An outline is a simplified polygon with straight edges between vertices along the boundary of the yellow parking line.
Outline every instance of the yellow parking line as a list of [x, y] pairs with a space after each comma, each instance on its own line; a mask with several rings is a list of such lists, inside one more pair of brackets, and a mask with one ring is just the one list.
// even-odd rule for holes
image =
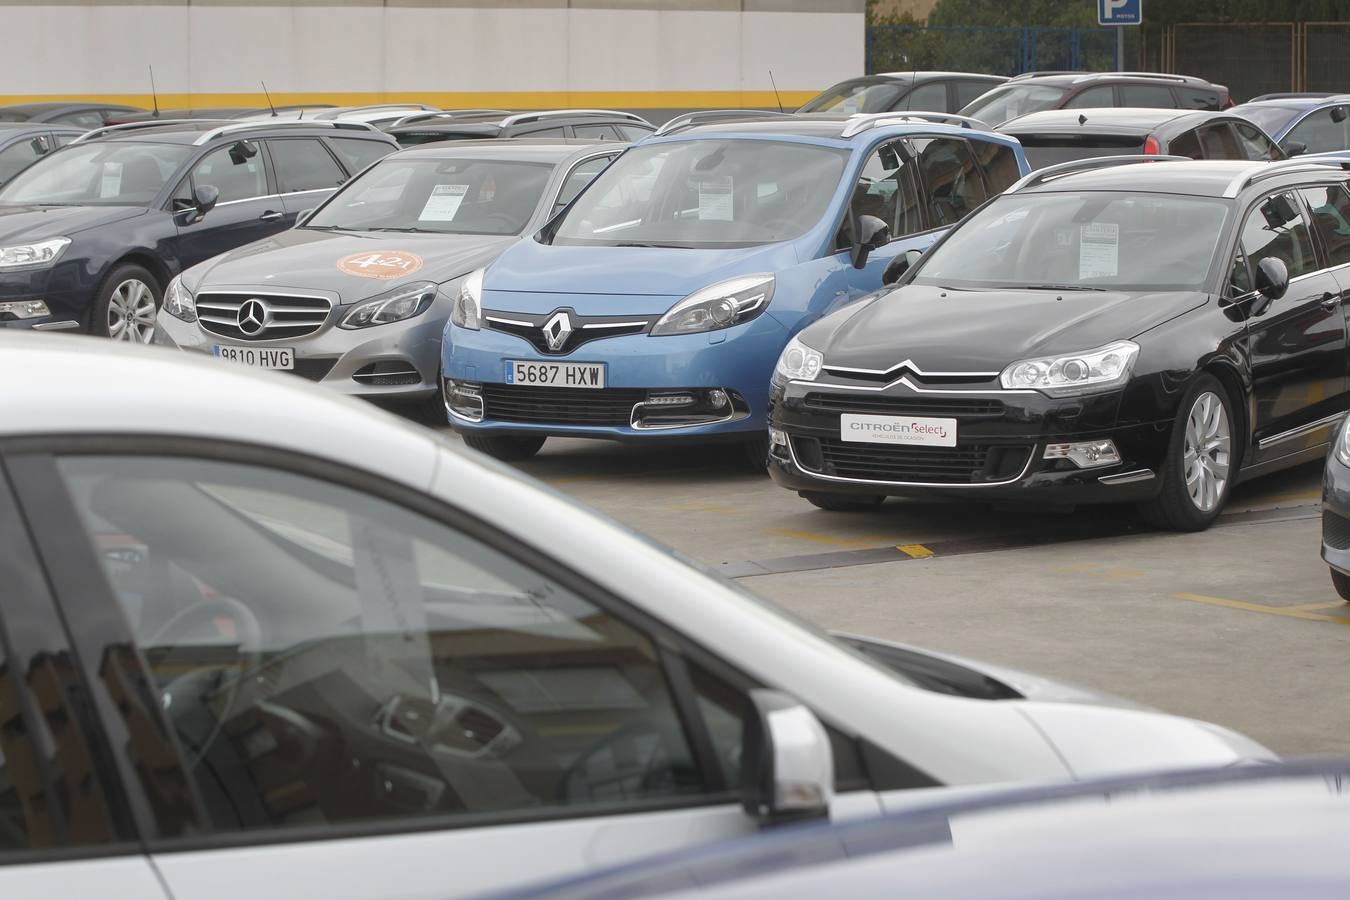
[[861, 549], [873, 547], [880, 543], [891, 543], [881, 538], [860, 537], [848, 538], [806, 531], [776, 528], [765, 529], [769, 533], [834, 546]]
[[1348, 604], [1342, 600], [1336, 600], [1336, 601], [1313, 603], [1282, 607], [1280, 608], [1298, 611], [1310, 611], [1322, 609], [1342, 608], [1343, 609], [1347, 608]]
[[1350, 626], [1350, 618], [1326, 615], [1312, 612], [1296, 607], [1280, 607], [1189, 593], [1176, 593], [1171, 595], [1172, 599], [1177, 599], [1242, 610], [1313, 621], [1331, 622]]
[[904, 545], [898, 545], [896, 549], [900, 550], [913, 559], [919, 559], [932, 557], [935, 555], [933, 551], [921, 544], [908, 544]]

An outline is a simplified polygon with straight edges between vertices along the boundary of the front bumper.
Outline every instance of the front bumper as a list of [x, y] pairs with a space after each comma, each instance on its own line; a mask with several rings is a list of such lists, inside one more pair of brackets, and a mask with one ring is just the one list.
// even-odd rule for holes
[[[1331, 568], [1350, 576], [1350, 468], [1340, 461], [1334, 450], [1328, 454], [1323, 478], [1321, 555], [1324, 560]], [[1337, 447], [1341, 438], [1339, 431], [1336, 436]]]
[[[942, 496], [1055, 506], [1146, 500], [1157, 494], [1158, 475], [1166, 454], [1171, 422], [1119, 423], [1120, 392], [1065, 399], [1050, 398], [1036, 392], [921, 389], [898, 383], [879, 390], [826, 382], [775, 382], [770, 404], [770, 427], [787, 438], [771, 445], [769, 472], [776, 482], [791, 490], [877, 496]], [[956, 448], [846, 442], [841, 428], [843, 413], [956, 420]], [[1090, 442], [1110, 439], [1119, 452], [1119, 463], [1082, 469], [1067, 459], [1044, 459], [1049, 444]]]
[[[450, 422], [457, 431], [556, 435], [616, 440], [737, 439], [764, 433], [769, 382], [774, 365], [788, 338], [787, 330], [770, 315], [763, 315], [743, 325], [717, 332], [660, 337], [638, 334], [589, 341], [566, 355], [544, 355], [523, 338], [494, 329], [470, 330], [451, 325], [446, 330], [442, 353], [443, 377], [482, 386], [486, 396], [481, 420], [474, 421], [452, 412]], [[605, 389], [519, 388], [505, 384], [508, 359], [547, 363], [600, 363], [606, 367]], [[689, 424], [664, 424], [643, 428], [642, 407], [650, 392], [691, 392], [700, 397], [713, 390], [725, 391], [731, 402], [724, 415], [710, 413]]]
[[448, 300], [439, 296], [426, 312], [404, 321], [362, 329], [340, 329], [336, 324], [351, 306], [334, 307], [318, 332], [298, 338], [256, 341], [241, 341], [214, 335], [202, 329], [199, 323], [187, 323], [162, 310], [158, 314], [153, 342], [189, 351], [213, 354], [215, 345], [258, 349], [293, 348], [295, 355], [294, 374], [339, 392], [368, 399], [409, 402], [435, 396], [439, 390], [437, 378], [441, 335], [450, 310]]
[[77, 270], [71, 266], [59, 265], [55, 267], [13, 270], [0, 272], [0, 304], [33, 301], [45, 302], [50, 315], [32, 318], [20, 318], [0, 312], [0, 328], [45, 331], [82, 330], [86, 328], [92, 295], [89, 290], [76, 283]]

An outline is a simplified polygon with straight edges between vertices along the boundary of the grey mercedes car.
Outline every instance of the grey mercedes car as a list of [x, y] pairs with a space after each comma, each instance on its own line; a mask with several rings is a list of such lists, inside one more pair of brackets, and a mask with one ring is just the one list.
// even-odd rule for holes
[[600, 172], [626, 144], [552, 140], [447, 143], [396, 153], [371, 166], [291, 230], [211, 259], [169, 283], [153, 341], [257, 368], [286, 370], [341, 392], [376, 400], [425, 407], [421, 412], [443, 417], [437, 386], [441, 334], [462, 278], [490, 262], [520, 235], [537, 229]]

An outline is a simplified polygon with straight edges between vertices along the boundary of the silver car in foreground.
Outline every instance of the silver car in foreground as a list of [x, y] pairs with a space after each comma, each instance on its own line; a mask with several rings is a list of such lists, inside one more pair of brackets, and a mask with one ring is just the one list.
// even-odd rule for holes
[[1063, 780], [1146, 768], [1224, 765], [1271, 756], [1262, 746], [1221, 727], [1140, 709], [1045, 682], [886, 644], [864, 654], [785, 615], [759, 598], [505, 467], [351, 398], [224, 361], [71, 337], [0, 334], [0, 648], [0, 749], [0, 896], [49, 897], [55, 876], [71, 896], [417, 898], [475, 893], [746, 833], [773, 821], [855, 817], [904, 808], [944, 790], [1026, 780]]

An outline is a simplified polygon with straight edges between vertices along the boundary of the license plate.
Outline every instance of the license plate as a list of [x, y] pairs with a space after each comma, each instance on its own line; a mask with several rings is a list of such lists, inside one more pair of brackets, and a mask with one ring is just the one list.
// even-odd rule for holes
[[507, 384], [568, 388], [604, 389], [605, 385], [606, 364], [578, 363], [546, 363], [533, 361], [507, 360], [505, 364], [505, 380]]
[[292, 370], [294, 366], [294, 350], [290, 348], [256, 348], [217, 344], [213, 346], [212, 352], [215, 357], [257, 368], [279, 370]]
[[840, 422], [840, 436], [843, 441], [895, 445], [955, 447], [957, 443], [957, 420], [946, 418], [905, 417], [856, 414], [842, 414]]

